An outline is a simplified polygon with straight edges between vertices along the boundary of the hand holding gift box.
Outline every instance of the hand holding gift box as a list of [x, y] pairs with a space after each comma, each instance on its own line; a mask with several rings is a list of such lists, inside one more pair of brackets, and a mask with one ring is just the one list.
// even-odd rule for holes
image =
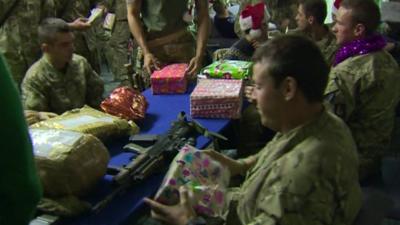
[[229, 182], [230, 174], [229, 170], [216, 161], [211, 158], [206, 154], [189, 145], [185, 145], [180, 151], [171, 164], [170, 168], [164, 179], [160, 189], [157, 193], [155, 199], [159, 202], [168, 205], [174, 205], [179, 203], [179, 188], [184, 185], [189, 191], [190, 200], [194, 209], [198, 214], [210, 216], [221, 216], [224, 211], [225, 205], [225, 192]]

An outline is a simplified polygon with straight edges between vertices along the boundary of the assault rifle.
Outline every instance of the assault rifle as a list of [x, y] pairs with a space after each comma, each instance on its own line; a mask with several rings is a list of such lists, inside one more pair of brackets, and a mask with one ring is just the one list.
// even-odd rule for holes
[[138, 183], [156, 171], [163, 168], [163, 165], [169, 165], [172, 160], [181, 148], [186, 144], [195, 145], [195, 141], [198, 136], [202, 135], [211, 139], [214, 141], [214, 146], [217, 147], [217, 138], [220, 139], [227, 140], [225, 137], [216, 133], [209, 131], [197, 122], [193, 120], [188, 122], [184, 112], [181, 112], [178, 116], [177, 120], [173, 122], [171, 128], [166, 133], [159, 136], [151, 136], [147, 135], [143, 136], [137, 135], [130, 138], [131, 141], [135, 142], [144, 141], [155, 141], [154, 145], [146, 148], [134, 143], [130, 143], [124, 147], [124, 150], [138, 153], [137, 157], [133, 159], [130, 163], [122, 167], [116, 168], [108, 168], [108, 173], [114, 175], [113, 180], [117, 186], [117, 188], [103, 200], [94, 206], [92, 210], [97, 211], [101, 209], [117, 195], [135, 183]]

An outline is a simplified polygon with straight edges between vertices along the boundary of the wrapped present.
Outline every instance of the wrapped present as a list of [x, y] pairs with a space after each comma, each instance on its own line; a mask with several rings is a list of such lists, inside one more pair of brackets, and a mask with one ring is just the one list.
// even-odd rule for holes
[[203, 117], [204, 118], [239, 118], [241, 114], [242, 103], [243, 87], [242, 80], [213, 79], [199, 79], [198, 83], [194, 90], [190, 96], [190, 112], [192, 117], [195, 118]]
[[108, 113], [122, 118], [128, 120], [139, 120], [144, 119], [148, 105], [145, 97], [138, 91], [128, 87], [119, 87], [112, 91], [109, 97], [102, 102], [100, 106], [104, 111]]
[[132, 121], [128, 121], [115, 116], [110, 115], [106, 113], [99, 111], [88, 106], [84, 106], [83, 108], [78, 109], [74, 109], [66, 112], [61, 115], [32, 125], [31, 128], [51, 128], [75, 131], [94, 135], [102, 140], [106, 140], [115, 137], [126, 136], [135, 134], [139, 132], [139, 127]]
[[185, 72], [188, 66], [187, 64], [173, 64], [166, 66], [160, 70], [154, 71], [151, 77], [151, 86], [153, 94], [164, 94], [181, 93], [185, 93], [187, 89], [187, 80], [185, 76]]
[[89, 192], [98, 181], [105, 175], [109, 158], [109, 154], [106, 148], [101, 141], [92, 135], [73, 131], [62, 130], [41, 128], [31, 128], [29, 132], [32, 140], [36, 164], [38, 169], [38, 173], [43, 187], [45, 196], [50, 197], [57, 197], [70, 195], [81, 196]]
[[189, 191], [190, 202], [198, 214], [210, 216], [222, 216], [226, 206], [226, 199], [225, 193], [229, 183], [230, 175], [229, 170], [216, 161], [192, 146], [186, 145], [180, 151], [173, 161], [165, 177], [161, 186], [156, 195], [155, 199], [160, 202], [167, 205], [174, 205], [179, 203], [179, 188], [182, 186], [186, 186]]
[[232, 79], [247, 79], [251, 76], [252, 72], [252, 62], [243, 61], [235, 60], [219, 60], [209, 65], [202, 69], [201, 74], [205, 75], [209, 78]]

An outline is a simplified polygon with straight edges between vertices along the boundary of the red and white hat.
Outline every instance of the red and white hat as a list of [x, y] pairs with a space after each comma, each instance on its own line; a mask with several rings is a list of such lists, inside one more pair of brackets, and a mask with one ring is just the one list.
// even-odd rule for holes
[[250, 29], [249, 35], [253, 38], [257, 38], [261, 36], [262, 32], [261, 31], [261, 27], [263, 23], [267, 23], [270, 17], [265, 4], [262, 2], [255, 5], [248, 5], [241, 11], [239, 21], [240, 27], [242, 31], [248, 30]]
[[333, 14], [336, 14], [338, 9], [339, 9], [340, 5], [342, 1], [343, 0], [335, 0], [333, 4], [332, 11]]

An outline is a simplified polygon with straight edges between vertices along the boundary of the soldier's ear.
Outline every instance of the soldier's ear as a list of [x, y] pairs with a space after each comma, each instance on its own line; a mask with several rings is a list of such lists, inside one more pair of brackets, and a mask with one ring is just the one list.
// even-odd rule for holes
[[296, 79], [290, 76], [287, 76], [283, 81], [281, 87], [281, 91], [283, 95], [285, 100], [288, 101], [292, 100], [295, 97], [297, 90], [298, 87]]
[[365, 35], [366, 29], [364, 24], [359, 23], [355, 25], [353, 32], [356, 37], [361, 37]]

